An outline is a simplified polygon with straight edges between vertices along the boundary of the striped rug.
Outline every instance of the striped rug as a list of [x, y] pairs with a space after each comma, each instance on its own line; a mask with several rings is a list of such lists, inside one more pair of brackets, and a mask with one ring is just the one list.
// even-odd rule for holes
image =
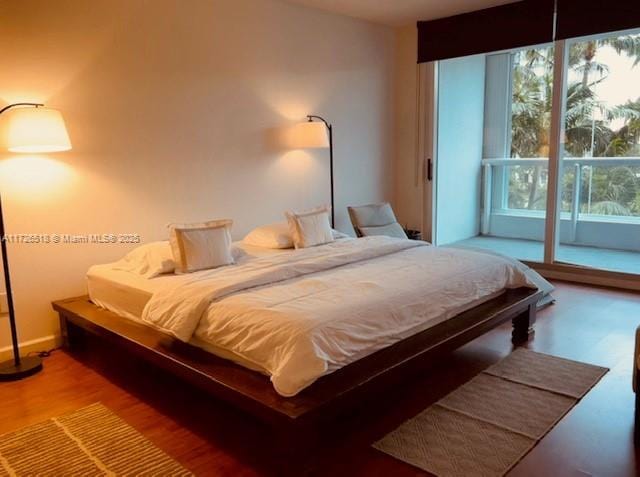
[[0, 436], [0, 476], [60, 476], [64, 475], [105, 476], [129, 475], [142, 476], [188, 476], [193, 475], [101, 404], [97, 403], [67, 415], [59, 417]]
[[377, 449], [439, 477], [503, 476], [524, 457], [549, 430], [597, 383], [608, 370], [600, 367], [547, 355], [520, 348], [402, 425], [373, 445]]

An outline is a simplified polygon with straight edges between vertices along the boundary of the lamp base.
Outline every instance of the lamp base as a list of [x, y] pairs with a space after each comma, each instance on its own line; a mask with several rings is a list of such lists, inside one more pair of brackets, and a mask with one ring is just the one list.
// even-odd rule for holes
[[37, 373], [42, 370], [42, 359], [37, 356], [29, 356], [20, 358], [20, 364], [16, 366], [13, 360], [0, 363], [0, 381], [13, 381], [22, 379]]

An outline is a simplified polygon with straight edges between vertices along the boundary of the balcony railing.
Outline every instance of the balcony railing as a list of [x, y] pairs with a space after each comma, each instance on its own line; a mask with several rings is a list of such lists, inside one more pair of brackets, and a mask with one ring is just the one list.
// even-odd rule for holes
[[[583, 171], [585, 167], [599, 168], [604, 167], [617, 167], [624, 166], [638, 168], [637, 173], [640, 174], [640, 157], [585, 157], [581, 158], [566, 158], [561, 161], [565, 173], [573, 170], [573, 178], [569, 184], [565, 183], [565, 188], [571, 192], [570, 209], [561, 214], [565, 217], [569, 216], [571, 223], [571, 236], [575, 239], [578, 223], [582, 218], [594, 221], [640, 224], [640, 217], [632, 215], [603, 215], [581, 212], [581, 203]], [[519, 214], [530, 212], [533, 215], [541, 216], [542, 213], [520, 208], [510, 208], [504, 204], [509, 192], [509, 184], [502, 173], [503, 180], [495, 186], [502, 189], [495, 192], [494, 181], [498, 173], [509, 167], [517, 167], [548, 166], [548, 158], [492, 158], [482, 160], [483, 172], [483, 211], [481, 221], [481, 227], [483, 235], [489, 233], [491, 214], [497, 210], [508, 213], [510, 210]], [[589, 189], [587, 202], [591, 204], [593, 192]], [[502, 204], [494, 204], [495, 197], [502, 197]], [[635, 178], [640, 187], [640, 178], [637, 174]], [[619, 187], [624, 186], [619, 184], [613, 184]]]

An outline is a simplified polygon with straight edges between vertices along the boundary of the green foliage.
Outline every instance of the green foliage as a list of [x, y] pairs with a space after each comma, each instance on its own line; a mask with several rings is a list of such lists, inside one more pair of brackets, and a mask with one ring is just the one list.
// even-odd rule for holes
[[512, 105], [512, 157], [539, 157], [540, 150], [548, 145], [548, 132], [550, 127], [552, 100], [553, 68], [553, 48], [548, 48], [537, 50], [527, 50], [517, 53], [514, 59]]
[[[546, 173], [541, 166], [533, 166], [529, 167], [523, 166], [513, 166], [509, 168], [509, 207], [517, 209], [545, 210], [546, 206], [546, 188], [542, 185], [546, 185], [546, 179], [541, 176]], [[538, 183], [538, 187], [532, 187], [533, 183]]]
[[630, 215], [630, 211], [625, 207], [621, 205], [617, 202], [611, 201], [602, 201], [594, 204], [592, 209], [592, 213], [602, 215], [610, 215], [625, 216]]
[[[636, 67], [640, 63], [640, 34], [573, 43], [569, 50], [569, 66], [573, 77], [581, 78], [567, 85], [565, 124], [565, 157], [611, 157], [640, 156], [640, 97], [634, 101], [608, 108], [597, 97], [595, 87], [607, 78], [611, 67], [596, 61], [598, 50], [606, 46], [613, 48], [617, 53], [632, 58]], [[548, 157], [553, 85], [553, 47], [515, 52], [514, 59], [512, 89], [512, 157]], [[600, 167], [583, 167], [580, 199], [582, 212], [610, 215], [640, 215], [640, 167]], [[509, 208], [544, 209], [546, 201], [546, 170], [541, 166], [529, 167], [511, 167], [509, 177]], [[575, 182], [573, 170], [566, 170], [563, 177], [562, 210], [570, 210]], [[612, 121], [622, 119], [623, 125], [617, 129], [612, 129]]]
[[635, 199], [631, 206], [631, 212], [635, 215], [640, 215], [640, 191], [637, 191]]

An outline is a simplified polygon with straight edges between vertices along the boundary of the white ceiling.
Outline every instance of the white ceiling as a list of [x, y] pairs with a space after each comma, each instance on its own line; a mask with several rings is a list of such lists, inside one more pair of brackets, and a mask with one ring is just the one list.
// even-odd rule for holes
[[444, 17], [513, 2], [514, 0], [286, 0], [291, 3], [295, 3], [331, 12], [359, 18], [382, 24], [393, 26], [403, 26], [421, 20], [426, 20]]

